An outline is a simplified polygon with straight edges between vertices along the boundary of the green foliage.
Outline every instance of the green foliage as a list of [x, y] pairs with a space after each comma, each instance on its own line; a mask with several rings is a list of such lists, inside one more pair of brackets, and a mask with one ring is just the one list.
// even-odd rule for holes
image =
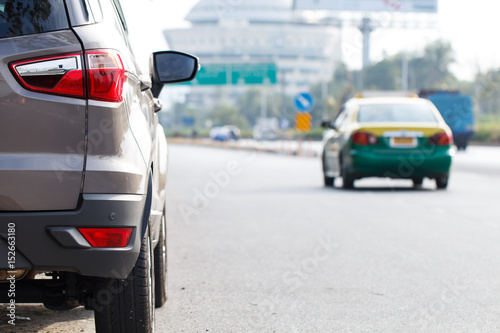
[[323, 136], [324, 130], [323, 128], [313, 128], [309, 133], [305, 134], [304, 138], [307, 140], [311, 140], [318, 141], [322, 140]]
[[484, 73], [478, 73], [476, 77], [475, 87], [475, 91], [476, 103], [478, 107], [480, 115], [500, 115], [500, 69], [492, 69]]
[[473, 138], [473, 141], [481, 142], [500, 143], [500, 115], [488, 115], [486, 116], [482, 116], [478, 119], [476, 132]]
[[[422, 54], [407, 55], [409, 71], [409, 89], [414, 91], [425, 90], [458, 90], [462, 85], [451, 72], [450, 67], [455, 61], [454, 52], [449, 42], [438, 40], [426, 46]], [[404, 55], [400, 53], [392, 57], [389, 57], [364, 69], [363, 77], [364, 85], [364, 90], [401, 90], [401, 84], [402, 68], [404, 59]]]
[[385, 59], [375, 64], [370, 66], [364, 70], [364, 86], [363, 90], [395, 90], [399, 89], [399, 85], [401, 73], [401, 66], [402, 56], [397, 56], [391, 58]]
[[31, 20], [32, 26], [36, 33], [43, 32], [52, 10], [51, 3], [46, 0], [41, 0], [33, 2], [29, 2], [17, 0], [6, 1], [4, 10], [8, 17], [11, 24], [8, 33], [9, 36], [18, 36], [23, 35], [26, 33], [23, 29], [23, 20]]
[[[414, 91], [423, 90], [457, 90], [475, 96], [475, 105], [479, 115], [498, 115], [492, 118], [479, 117], [477, 135], [473, 140], [500, 141], [500, 68], [477, 74], [475, 82], [460, 81], [449, 71], [455, 60], [454, 52], [449, 42], [438, 40], [426, 46], [421, 52], [406, 55], [409, 69], [409, 89]], [[288, 119], [293, 127], [295, 112], [293, 105], [293, 96], [284, 96], [279, 86], [251, 87], [237, 98], [235, 105], [221, 104], [211, 111], [209, 108], [193, 110], [182, 104], [176, 105], [170, 120], [176, 129], [182, 128], [182, 116], [191, 116], [195, 118], [199, 136], [208, 135], [208, 131], [203, 130], [206, 120], [211, 120], [214, 126], [225, 125], [235, 125], [241, 128], [247, 136], [251, 136], [251, 129], [261, 114], [262, 92], [265, 88], [267, 116], [282, 119]], [[366, 68], [363, 72], [349, 70], [345, 64], [336, 64], [336, 69], [331, 80], [325, 87], [323, 83], [314, 84], [310, 89], [315, 98], [315, 106], [311, 113], [313, 117], [313, 127], [317, 127], [322, 119], [335, 117], [341, 105], [356, 93], [355, 84], [363, 81], [365, 90], [400, 90], [402, 66], [405, 55], [396, 54]], [[314, 128], [309, 135], [300, 134], [305, 138], [321, 139], [323, 130]], [[221, 100], [227, 100], [227, 91], [221, 88], [215, 92]], [[187, 129], [186, 136], [190, 135], [192, 129]]]
[[258, 89], [253, 88], [248, 90], [240, 97], [238, 102], [239, 110], [240, 114], [247, 119], [248, 124], [255, 124], [256, 121], [260, 114], [262, 92]]
[[234, 125], [240, 128], [245, 128], [249, 127], [247, 119], [244, 116], [240, 114], [238, 109], [236, 106], [227, 104], [221, 104], [211, 113], [211, 118], [215, 126]]
[[414, 83], [416, 90], [429, 89], [453, 90], [458, 88], [458, 81], [450, 71], [450, 67], [455, 61], [455, 57], [454, 52], [450, 43], [439, 40], [430, 44], [425, 48], [423, 56], [413, 58], [410, 63], [414, 77], [415, 82]]
[[344, 63], [338, 63], [331, 82], [327, 83], [326, 96], [324, 96], [324, 89], [323, 84], [317, 84], [311, 87], [311, 91], [316, 101], [314, 109], [310, 112], [313, 118], [313, 126], [319, 126], [321, 120], [334, 118], [338, 112], [340, 106], [349, 98], [354, 94], [353, 81], [354, 73], [348, 69]]
[[[170, 130], [165, 130], [165, 135], [167, 138], [176, 137], [189, 138], [193, 138], [193, 129], [183, 128], [185, 129], [178, 130], [168, 129]], [[205, 138], [209, 137], [209, 135], [210, 129], [204, 129], [198, 130], [197, 128], [196, 133], [196, 137], [199, 138]]]

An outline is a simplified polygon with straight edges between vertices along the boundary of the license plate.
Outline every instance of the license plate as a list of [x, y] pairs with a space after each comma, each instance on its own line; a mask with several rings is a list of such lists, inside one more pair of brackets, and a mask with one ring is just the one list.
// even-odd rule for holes
[[417, 142], [416, 138], [406, 137], [395, 137], [391, 138], [391, 146], [394, 147], [400, 147], [404, 148], [409, 147], [415, 147], [417, 146]]

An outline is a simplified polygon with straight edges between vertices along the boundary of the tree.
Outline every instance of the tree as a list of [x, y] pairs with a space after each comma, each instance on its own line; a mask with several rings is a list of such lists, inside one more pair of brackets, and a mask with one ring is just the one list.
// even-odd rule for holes
[[[239, 109], [239, 113], [244, 116], [250, 126], [254, 126], [261, 114], [262, 100], [262, 95], [263, 89], [265, 89], [266, 111], [267, 117], [270, 118], [275, 117], [281, 119], [285, 118], [291, 120], [291, 115], [290, 111], [292, 107], [291, 96], [286, 96], [285, 101], [282, 94], [276, 90], [276, 87], [268, 86], [264, 87], [254, 88], [249, 89], [238, 98], [237, 103]], [[283, 105], [284, 101], [286, 104], [286, 112]]]
[[318, 83], [311, 87], [311, 91], [316, 101], [314, 109], [310, 112], [313, 118], [313, 124], [318, 125], [321, 120], [334, 118], [338, 112], [340, 105], [352, 96], [354, 76], [354, 72], [349, 70], [345, 63], [337, 63], [332, 79], [327, 85], [327, 95], [324, 97], [324, 87], [322, 83]]
[[401, 65], [402, 57], [399, 53], [397, 56], [385, 59], [375, 64], [370, 66], [364, 70], [363, 77], [364, 85], [363, 90], [395, 90], [400, 89]]
[[[8, 32], [8, 36], [18, 36], [33, 32], [38, 33], [43, 32], [47, 30], [48, 21], [52, 10], [51, 3], [47, 0], [43, 0], [31, 2], [16, 0], [8, 0], [5, 4], [4, 10], [7, 15], [7, 20], [10, 24]], [[33, 31], [24, 31], [24, 28], [33, 29]], [[31, 24], [27, 26], [26, 22], [30, 22]]]
[[412, 68], [413, 78], [413, 85], [416, 90], [428, 90], [432, 89], [451, 90], [458, 88], [458, 81], [454, 75], [450, 72], [450, 67], [455, 61], [455, 57], [454, 52], [450, 43], [441, 40], [437, 40], [426, 47], [422, 56], [418, 57], [414, 57], [410, 61], [410, 67]]
[[[454, 52], [450, 43], [440, 40], [438, 40], [426, 46], [426, 47], [421, 55], [415, 54], [407, 56], [409, 64], [410, 74], [409, 86], [410, 90], [454, 90], [460, 87], [460, 83], [450, 71], [450, 67], [455, 61]], [[404, 58], [403, 54], [400, 53], [394, 56], [389, 57], [364, 69], [363, 77], [364, 85], [363, 90], [400, 90], [402, 85], [401, 82], [402, 69]]]
[[256, 121], [260, 114], [261, 102], [261, 90], [254, 88], [248, 90], [240, 97], [238, 101], [239, 111], [242, 116], [244, 116], [250, 125], [255, 125]]
[[219, 126], [228, 125], [234, 125], [240, 128], [248, 128], [249, 124], [246, 118], [240, 114], [237, 107], [233, 105], [221, 104], [212, 112], [211, 117], [215, 125]]
[[482, 114], [500, 114], [500, 69], [491, 69], [485, 73], [479, 73], [476, 75], [475, 86], [475, 93], [476, 101], [478, 105], [479, 109]]

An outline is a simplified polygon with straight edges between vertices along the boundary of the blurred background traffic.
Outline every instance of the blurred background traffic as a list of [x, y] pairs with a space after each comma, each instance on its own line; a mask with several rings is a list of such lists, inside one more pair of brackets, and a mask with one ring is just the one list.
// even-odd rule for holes
[[[265, 1], [235, 0], [195, 0], [176, 2], [147, 1], [139, 9], [131, 0], [124, 0], [123, 4], [131, 29], [131, 39], [140, 62], [147, 69], [149, 52], [167, 47], [184, 50], [200, 57], [202, 67], [196, 81], [183, 86], [168, 87], [161, 96], [164, 106], [160, 118], [168, 136], [209, 137], [221, 127], [234, 126], [242, 137], [260, 140], [297, 139], [321, 139], [323, 131], [320, 127], [321, 120], [334, 118], [344, 102], [358, 92], [370, 90], [419, 92], [431, 99], [440, 93], [439, 109], [454, 133], [464, 132], [475, 142], [500, 143], [500, 100], [497, 96], [500, 64], [496, 56], [500, 50], [487, 36], [499, 24], [495, 17], [495, 4], [481, 0], [472, 5], [448, 0], [374, 0], [340, 1], [281, 0]], [[143, 17], [148, 16], [154, 24], [145, 28]], [[140, 36], [147, 28], [152, 37], [146, 40]], [[227, 139], [235, 139], [234, 132]]]

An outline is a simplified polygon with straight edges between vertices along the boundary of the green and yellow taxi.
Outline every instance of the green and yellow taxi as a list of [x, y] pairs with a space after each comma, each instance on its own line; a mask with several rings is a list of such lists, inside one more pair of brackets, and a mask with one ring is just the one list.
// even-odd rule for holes
[[360, 95], [345, 103], [335, 120], [323, 122], [322, 126], [326, 128], [323, 140], [323, 153], [322, 157], [325, 186], [334, 186], [336, 177], [343, 177], [343, 188], [353, 188], [355, 180], [367, 177], [386, 177], [398, 179], [412, 179], [414, 186], [421, 186], [424, 178], [435, 179], [438, 190], [447, 188], [454, 150], [452, 132], [434, 105], [428, 100], [415, 95], [401, 96], [382, 96], [372, 97]]

